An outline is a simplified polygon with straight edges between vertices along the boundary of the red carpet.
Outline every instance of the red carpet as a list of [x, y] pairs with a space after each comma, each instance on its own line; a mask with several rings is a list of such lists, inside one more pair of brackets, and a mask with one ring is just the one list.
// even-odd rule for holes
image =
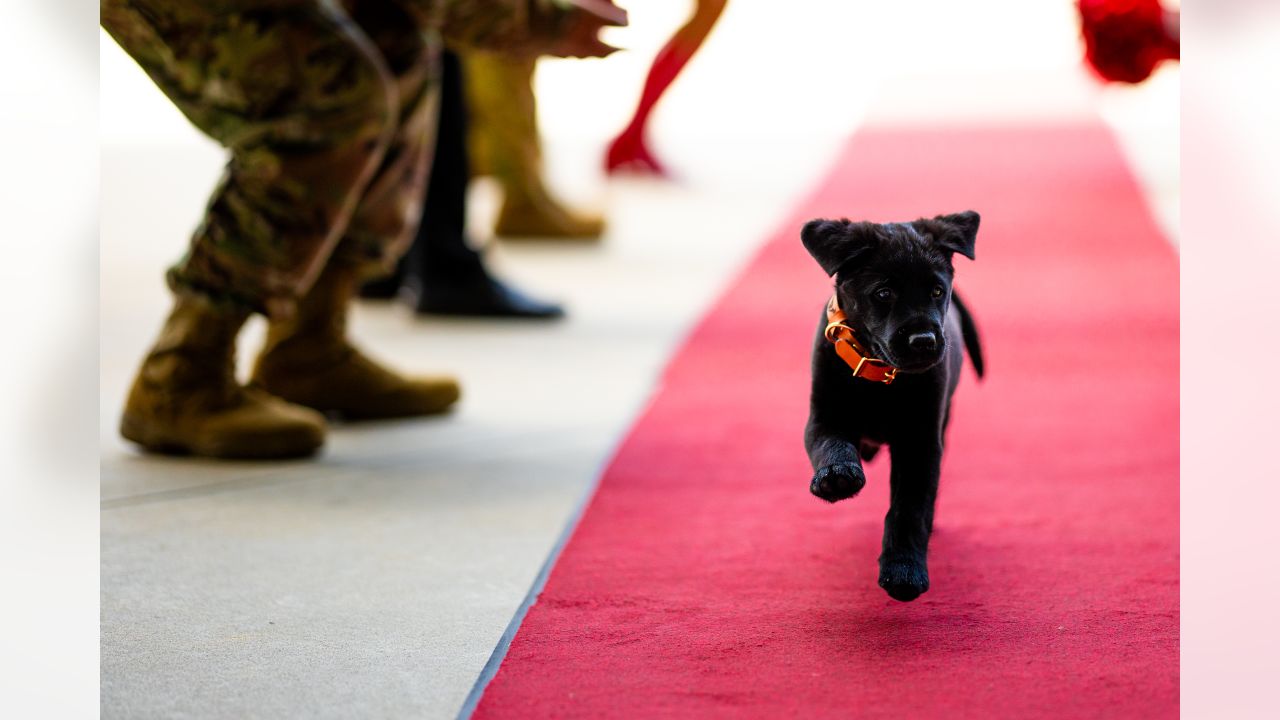
[[[1101, 125], [1027, 129], [866, 132], [857, 136], [830, 177], [758, 256], [673, 360], [651, 405], [625, 440], [476, 711], [477, 718], [614, 717], [1176, 717], [1178, 702], [1178, 309], [1176, 256], [1162, 239], [1114, 142]], [[931, 590], [912, 604], [892, 602], [876, 584], [882, 518], [887, 508], [887, 458], [875, 461], [862, 496], [831, 507], [807, 494], [810, 472], [803, 450], [810, 342], [830, 284], [800, 247], [798, 228], [814, 215], [897, 220], [973, 208], [983, 215], [975, 264], [958, 257], [958, 285], [977, 316], [988, 350], [989, 380], [979, 385], [969, 372], [957, 395], [930, 556]]]

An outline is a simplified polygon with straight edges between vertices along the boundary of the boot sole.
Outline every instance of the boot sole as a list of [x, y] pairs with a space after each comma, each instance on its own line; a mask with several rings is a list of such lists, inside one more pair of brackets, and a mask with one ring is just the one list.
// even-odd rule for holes
[[506, 231], [502, 232], [494, 230], [494, 237], [506, 242], [549, 243], [562, 243], [587, 244], [602, 243], [604, 238], [603, 233], [594, 235], [578, 234], [566, 234], [542, 233], [527, 231]]
[[315, 455], [324, 444], [323, 436], [317, 438], [313, 431], [303, 428], [297, 430], [254, 437], [251, 441], [195, 442], [150, 429], [126, 416], [121, 421], [120, 434], [126, 439], [138, 445], [146, 451], [157, 454], [180, 456], [193, 456], [223, 459], [250, 459], [263, 460], [304, 458]]
[[347, 423], [375, 422], [386, 420], [404, 420], [416, 418], [427, 418], [451, 414], [455, 409], [460, 398], [460, 393], [446, 404], [413, 407], [385, 408], [374, 410], [355, 410], [339, 407], [323, 407], [319, 405], [310, 405], [296, 401], [291, 401], [322, 413], [326, 418]]
[[[249, 386], [290, 403], [312, 409], [328, 418], [353, 423], [433, 417], [451, 413], [457, 406], [462, 396], [461, 388], [455, 386], [451, 391], [439, 390], [437, 396], [432, 398], [433, 402], [426, 402], [420, 398], [415, 402], [396, 395], [386, 396], [378, 402], [370, 400], [365, 407], [352, 407], [351, 403], [337, 404], [323, 401], [312, 393], [291, 392], [289, 388], [274, 384], [255, 373]], [[304, 369], [290, 374], [307, 375]]]

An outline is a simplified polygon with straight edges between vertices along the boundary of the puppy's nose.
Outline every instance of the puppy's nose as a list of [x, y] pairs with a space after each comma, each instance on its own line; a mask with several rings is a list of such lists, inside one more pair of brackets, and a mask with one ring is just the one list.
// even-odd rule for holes
[[931, 351], [936, 350], [938, 341], [936, 334], [932, 332], [914, 333], [908, 337], [908, 344], [911, 349], [918, 351]]

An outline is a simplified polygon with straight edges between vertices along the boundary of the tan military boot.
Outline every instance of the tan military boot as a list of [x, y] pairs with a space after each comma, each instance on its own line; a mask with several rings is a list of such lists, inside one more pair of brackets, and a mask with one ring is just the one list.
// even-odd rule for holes
[[127, 399], [119, 431], [127, 439], [152, 452], [180, 453], [222, 458], [289, 458], [311, 455], [323, 444], [326, 430], [324, 418], [316, 412], [238, 385], [234, 375], [235, 339], [248, 314], [244, 311], [222, 308], [198, 297], [179, 296], [154, 346], [143, 363]]
[[349, 304], [358, 282], [355, 271], [330, 263], [299, 306], [297, 315], [292, 320], [273, 322], [269, 328], [267, 342], [256, 363], [251, 384], [271, 394], [320, 411], [339, 415], [350, 420], [408, 417], [440, 413], [452, 406], [461, 395], [457, 382], [449, 377], [406, 378], [383, 367], [354, 348], [346, 338], [346, 320]]
[[586, 215], [569, 210], [539, 187], [523, 191], [516, 190], [504, 201], [495, 224], [495, 235], [507, 239], [561, 239], [596, 240], [602, 236], [605, 226], [603, 218], [598, 215]]

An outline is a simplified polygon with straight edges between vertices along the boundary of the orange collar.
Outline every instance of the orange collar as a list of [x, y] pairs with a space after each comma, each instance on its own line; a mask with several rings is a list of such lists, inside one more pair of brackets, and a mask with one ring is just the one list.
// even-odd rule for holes
[[847, 316], [839, 306], [837, 298], [834, 293], [827, 305], [827, 325], [824, 332], [825, 338], [835, 346], [836, 353], [852, 368], [854, 377], [882, 383], [887, 385], [893, 382], [898, 372], [897, 368], [884, 361], [870, 357], [856, 339], [851, 328], [845, 324]]

